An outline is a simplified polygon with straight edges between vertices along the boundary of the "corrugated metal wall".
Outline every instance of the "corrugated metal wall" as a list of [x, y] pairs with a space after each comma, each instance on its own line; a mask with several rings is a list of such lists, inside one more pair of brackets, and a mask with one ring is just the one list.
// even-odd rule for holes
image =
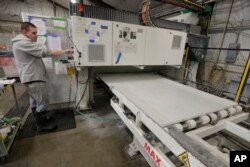
[[140, 25], [139, 15], [136, 13], [128, 12], [117, 10], [106, 8], [98, 7], [94, 6], [84, 5], [84, 10], [81, 14], [79, 11], [79, 7], [78, 4], [71, 4], [70, 7], [70, 15], [81, 16], [82, 16], [90, 18], [94, 18], [98, 19], [114, 21], [127, 23], [136, 24]]
[[[221, 0], [216, 2], [211, 20], [210, 26], [208, 31], [210, 39], [209, 42], [209, 48], [220, 48], [221, 45], [223, 49], [224, 48], [228, 48], [230, 43], [236, 43], [237, 38], [239, 38], [237, 43], [239, 44], [241, 49], [250, 49], [250, 14], [249, 16], [250, 8], [250, 0], [234, 0], [229, 20], [229, 24], [225, 32], [225, 36], [223, 41], [224, 32], [229, 14], [232, 0]], [[206, 62], [203, 67], [203, 73], [200, 73], [202, 79], [216, 88], [220, 90], [227, 91], [231, 81], [234, 78], [241, 77], [249, 55], [249, 51], [239, 51], [235, 63], [230, 63], [226, 62], [226, 59], [228, 51], [226, 50], [208, 50], [206, 58]]]

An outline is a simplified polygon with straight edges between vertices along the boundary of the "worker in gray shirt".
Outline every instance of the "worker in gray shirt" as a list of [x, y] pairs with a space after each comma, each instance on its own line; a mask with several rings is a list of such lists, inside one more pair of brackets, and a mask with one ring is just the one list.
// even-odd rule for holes
[[43, 44], [37, 43], [37, 29], [35, 25], [29, 22], [23, 22], [21, 25], [21, 34], [18, 35], [12, 40], [13, 44], [13, 51], [18, 70], [21, 83], [25, 84], [29, 93], [30, 97], [30, 103], [36, 122], [36, 128], [38, 132], [55, 130], [58, 126], [48, 117], [47, 110], [48, 103], [47, 80], [47, 73], [42, 58], [48, 56], [57, 56], [66, 54], [70, 54], [72, 53], [71, 49], [63, 50], [51, 51]]

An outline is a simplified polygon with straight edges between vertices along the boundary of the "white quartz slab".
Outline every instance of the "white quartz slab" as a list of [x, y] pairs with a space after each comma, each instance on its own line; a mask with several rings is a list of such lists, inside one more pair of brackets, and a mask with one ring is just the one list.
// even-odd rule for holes
[[126, 97], [162, 127], [170, 125], [197, 117], [231, 107], [237, 105], [235, 102], [212, 95], [184, 85], [170, 80], [162, 77], [163, 76], [152, 74], [105, 74], [100, 76], [102, 79], [109, 87], [113, 87]]

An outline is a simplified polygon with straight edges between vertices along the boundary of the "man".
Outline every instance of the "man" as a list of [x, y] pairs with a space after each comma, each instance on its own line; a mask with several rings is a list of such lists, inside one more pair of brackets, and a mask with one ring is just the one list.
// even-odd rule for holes
[[46, 109], [48, 105], [47, 79], [47, 75], [46, 71], [45, 66], [42, 60], [42, 57], [51, 56], [57, 56], [65, 54], [70, 54], [72, 53], [71, 49], [54, 51], [49, 51], [45, 45], [36, 42], [37, 40], [37, 29], [35, 25], [31, 23], [27, 22], [23, 22], [21, 25], [21, 33], [12, 40], [13, 44], [13, 51], [18, 70], [21, 83], [24, 83], [26, 86], [30, 96], [30, 103], [36, 122], [36, 128], [38, 132], [55, 130], [57, 127], [57, 125], [51, 121], [49, 121]]

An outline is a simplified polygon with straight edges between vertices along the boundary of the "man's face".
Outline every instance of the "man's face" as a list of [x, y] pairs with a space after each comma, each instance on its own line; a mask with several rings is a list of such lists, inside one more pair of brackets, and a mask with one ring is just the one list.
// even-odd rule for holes
[[37, 40], [37, 29], [33, 27], [29, 27], [28, 31], [25, 31], [24, 34], [26, 37], [30, 39], [34, 42], [38, 41]]

